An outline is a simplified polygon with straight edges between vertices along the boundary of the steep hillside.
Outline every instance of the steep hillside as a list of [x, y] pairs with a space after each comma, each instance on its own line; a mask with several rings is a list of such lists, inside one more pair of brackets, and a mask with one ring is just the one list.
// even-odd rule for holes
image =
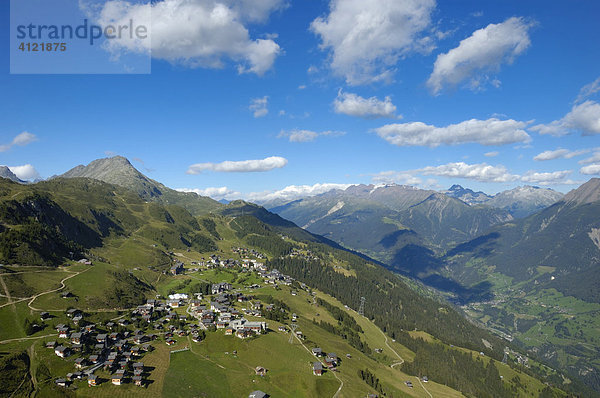
[[86, 166], [79, 165], [60, 176], [64, 178], [87, 177], [123, 187], [135, 192], [143, 199], [163, 204], [174, 204], [185, 208], [195, 215], [203, 214], [221, 207], [220, 203], [209, 198], [200, 196], [194, 193], [187, 193], [176, 191], [167, 187], [162, 184], [147, 177], [134, 168], [126, 158], [119, 156], [95, 160]]
[[214, 248], [214, 242], [207, 230], [203, 231], [197, 220], [189, 212], [178, 206], [163, 206], [153, 203], [147, 203], [134, 192], [96, 180], [84, 178], [56, 179], [25, 186], [0, 179], [0, 239], [2, 243], [0, 255], [0, 261], [6, 263], [22, 263], [32, 265], [57, 265], [73, 251], [73, 256], [83, 256], [87, 250], [103, 245], [104, 239], [126, 237], [136, 234], [160, 243], [164, 248], [194, 248], [200, 251]]
[[[591, 302], [600, 302], [600, 297], [596, 288], [600, 283], [600, 274], [591, 271], [600, 263], [600, 244], [598, 239], [600, 228], [600, 201], [593, 199], [600, 198], [600, 180], [593, 179], [565, 196], [563, 200], [529, 217], [502, 225], [492, 229], [486, 235], [475, 240], [460, 245], [448, 252], [448, 257], [457, 262], [466, 258], [482, 259], [495, 266], [497, 271], [519, 280], [528, 279], [538, 266], [556, 267], [555, 278], [544, 282], [567, 295], [571, 295]], [[588, 277], [581, 278], [582, 273]]]
[[593, 179], [567, 195], [559, 202], [533, 215], [495, 227], [483, 235], [448, 251], [440, 274], [464, 286], [486, 287], [491, 300], [463, 300], [465, 311], [485, 325], [512, 337], [519, 344], [551, 361], [554, 365], [569, 370], [571, 374], [581, 377], [593, 388], [600, 389], [600, 364], [597, 347], [600, 343], [600, 296], [598, 288], [600, 281], [598, 270], [600, 263], [600, 200], [600, 180]]
[[436, 192], [420, 203], [412, 206], [399, 214], [398, 220], [405, 225], [409, 226], [422, 236], [426, 237], [437, 246], [447, 247], [474, 237], [489, 229], [491, 226], [512, 220], [512, 216], [508, 213], [479, 206], [470, 206], [461, 201]]

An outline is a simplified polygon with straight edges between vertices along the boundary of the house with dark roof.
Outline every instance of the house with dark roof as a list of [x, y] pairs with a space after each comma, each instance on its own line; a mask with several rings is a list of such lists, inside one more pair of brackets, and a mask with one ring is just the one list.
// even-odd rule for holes
[[267, 398], [268, 396], [267, 394], [262, 391], [258, 390], [257, 391], [253, 391], [253, 392], [249, 394], [248, 398]]
[[323, 367], [321, 362], [314, 362], [312, 366], [313, 374], [319, 376], [321, 376], [323, 373]]

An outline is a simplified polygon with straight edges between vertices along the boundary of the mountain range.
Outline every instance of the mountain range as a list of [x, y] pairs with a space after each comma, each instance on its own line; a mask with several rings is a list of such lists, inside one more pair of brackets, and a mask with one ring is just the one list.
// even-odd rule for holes
[[[128, 266], [143, 262], [155, 268], [169, 262], [167, 250], [210, 252], [225, 245], [249, 245], [277, 257], [293, 249], [309, 247], [314, 251], [325, 252], [326, 263], [338, 264], [335, 272], [315, 278], [321, 269], [299, 263], [286, 271], [317, 284], [335, 296], [346, 297], [329, 280], [338, 278], [337, 274], [355, 277], [370, 290], [379, 291], [395, 277], [379, 265], [434, 287], [457, 305], [473, 320], [561, 369], [595, 389], [600, 389], [598, 357], [600, 306], [598, 265], [600, 261], [600, 179], [594, 179], [563, 196], [553, 191], [534, 187], [521, 187], [492, 196], [468, 190], [456, 185], [444, 193], [399, 185], [358, 185], [268, 208], [242, 201], [223, 204], [206, 197], [175, 191], [143, 175], [123, 157], [96, 160], [48, 181], [25, 185], [3, 180], [0, 192], [0, 254], [3, 262], [51, 265], [59, 263], [74, 253], [89, 253]], [[456, 332], [436, 329], [426, 314], [419, 322], [437, 336]], [[354, 293], [347, 296], [354, 306], [359, 296]], [[475, 343], [471, 337], [460, 344]], [[383, 316], [377, 322], [392, 322]], [[413, 281], [409, 285], [421, 290]], [[378, 281], [378, 273], [386, 277]], [[335, 283], [345, 284], [346, 278]]]
[[[371, 322], [394, 339], [388, 343], [384, 334], [357, 328], [358, 332], [349, 332], [332, 317], [330, 323], [311, 321], [310, 317], [319, 317], [303, 299], [302, 304], [310, 314], [298, 321], [310, 334], [311, 342], [323, 341], [325, 334], [341, 340], [336, 349], [354, 353], [343, 360], [351, 364], [359, 360], [377, 373], [398, 371], [402, 362], [395, 363], [396, 369], [390, 369], [390, 358], [371, 352], [365, 341], [376, 341], [378, 345], [396, 345], [407, 358], [404, 370], [414, 375], [428, 374], [431, 385], [437, 380], [447, 386], [479, 396], [510, 396], [512, 392], [542, 394], [542, 382], [500, 363], [506, 342], [469, 322], [453, 308], [437, 300], [419, 295], [396, 275], [369, 259], [341, 248], [331, 241], [302, 229], [258, 205], [237, 201], [197, 215], [176, 204], [159, 203], [166, 189], [132, 172], [131, 164], [119, 159], [93, 163], [93, 168], [102, 178], [119, 180], [120, 186], [89, 177], [75, 177], [73, 173], [34, 184], [20, 184], [0, 178], [0, 260], [4, 265], [0, 277], [8, 281], [15, 297], [25, 297], [36, 289], [50, 289], [44, 302], [35, 305], [65, 306], [64, 301], [50, 282], [20, 276], [19, 265], [40, 266], [40, 270], [59, 281], [70, 268], [69, 287], [79, 296], [75, 305], [93, 314], [105, 308], [135, 308], [160, 291], [186, 288], [191, 281], [198, 283], [194, 276], [170, 276], [168, 271], [175, 260], [231, 255], [233, 248], [244, 247], [266, 254], [265, 264], [272, 270], [276, 268], [296, 279], [292, 288], [301, 290], [303, 282], [328, 300], [337, 300], [348, 308], [358, 308], [362, 296], [368, 301], [365, 321]], [[0, 333], [21, 337], [19, 322], [24, 321], [11, 313], [10, 301], [0, 309], [0, 314], [9, 321], [0, 324]], [[45, 381], [73, 368], [52, 354]], [[215, 278], [230, 274], [243, 281], [255, 277], [241, 272], [216, 270]], [[501, 383], [496, 366], [522, 378]], [[355, 370], [344, 375], [345, 384], [364, 383]], [[496, 360], [494, 367], [476, 360], [479, 352]], [[82, 257], [93, 260], [94, 265], [88, 268], [74, 261]], [[189, 196], [189, 207], [196, 208], [191, 199], [207, 203], [205, 198]], [[8, 351], [23, 349], [16, 343], [5, 347]], [[544, 391], [564, 396], [560, 390], [548, 387]], [[384, 388], [397, 389], [386, 377]], [[19, 302], [25, 315], [30, 314], [25, 302]], [[435, 336], [435, 344], [418, 337]], [[116, 170], [130, 172], [128, 178], [123, 178]], [[553, 372], [553, 380], [563, 380], [559, 373]], [[76, 168], [78, 174], [86, 173], [86, 168]], [[329, 317], [324, 306], [318, 312]], [[414, 338], [408, 331], [419, 330]], [[22, 375], [16, 382], [30, 379]], [[72, 267], [55, 267], [67, 263]], [[281, 351], [267, 355], [284, 355]], [[267, 291], [278, 291], [266, 285]], [[41, 330], [36, 336], [46, 337]], [[464, 366], [452, 366], [458, 361]], [[244, 381], [251, 388], [250, 379]]]

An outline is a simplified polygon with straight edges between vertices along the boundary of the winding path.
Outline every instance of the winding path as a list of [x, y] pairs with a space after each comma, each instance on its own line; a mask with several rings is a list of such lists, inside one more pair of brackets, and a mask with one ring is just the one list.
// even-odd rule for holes
[[[43, 295], [59, 291], [65, 288], [66, 286], [64, 282], [67, 280], [90, 270], [92, 268], [88, 268], [83, 271], [80, 271], [72, 274], [64, 278], [60, 281], [61, 285], [61, 287], [43, 292], [37, 294], [31, 297], [30, 301], [28, 302], [28, 306], [31, 310], [38, 311], [45, 311], [45, 310], [39, 309], [32, 306], [33, 301], [34, 301], [39, 297]], [[47, 310], [49, 312], [55, 312], [59, 311], [63, 312], [65, 310]], [[66, 271], [64, 272], [68, 272], [70, 271]]]
[[[337, 391], [336, 392], [333, 396], [333, 398], [334, 398], [338, 397], [344, 385], [344, 383], [338, 376], [335, 372], [331, 372], [337, 380], [341, 383]], [[311, 350], [307, 348], [299, 337], [295, 334], [294, 335], [299, 342], [304, 348], [311, 356], [313, 355]], [[323, 364], [324, 368], [325, 367], [327, 366]], [[294, 333], [291, 330], [290, 333]]]
[[432, 394], [427, 390], [421, 381], [419, 377], [415, 376], [417, 380], [425, 392], [428, 394], [430, 398], [433, 398]]
[[[388, 337], [382, 330], [378, 328], [385, 338], [385, 345], [398, 357], [399, 361], [395, 362], [390, 365], [391, 368], [393, 368], [404, 363], [404, 359], [389, 345], [388, 341]], [[431, 398], [433, 398], [432, 394], [427, 390], [421, 381], [419, 377], [415, 376], [415, 377], [423, 389], [429, 396]]]
[[385, 340], [385, 345], [398, 357], [399, 361], [395, 362], [389, 366], [392, 367], [392, 368], [398, 365], [400, 365], [404, 363], [405, 362], [403, 358], [389, 345], [388, 340], [388, 336], [379, 328], [377, 328], [382, 334], [384, 336]]

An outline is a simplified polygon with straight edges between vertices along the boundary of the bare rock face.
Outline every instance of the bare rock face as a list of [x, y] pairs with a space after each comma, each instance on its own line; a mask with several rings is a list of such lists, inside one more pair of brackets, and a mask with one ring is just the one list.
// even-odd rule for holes
[[592, 178], [586, 183], [582, 185], [578, 188], [569, 192], [565, 195], [563, 199], [565, 203], [579, 205], [591, 203], [596, 202], [600, 200], [600, 178]]
[[20, 183], [24, 183], [26, 182], [20, 179], [6, 166], [0, 166], [0, 177], [9, 179], [15, 182]]

